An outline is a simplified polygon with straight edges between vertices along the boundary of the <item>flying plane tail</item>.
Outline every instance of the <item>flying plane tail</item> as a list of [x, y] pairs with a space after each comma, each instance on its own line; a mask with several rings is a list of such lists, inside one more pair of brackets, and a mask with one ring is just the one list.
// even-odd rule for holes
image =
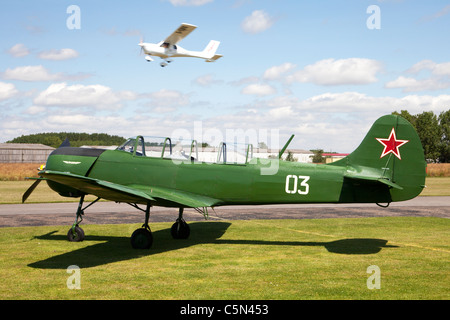
[[202, 54], [206, 59], [210, 59], [214, 57], [217, 50], [220, 44], [220, 41], [211, 40], [202, 52]]
[[343, 190], [341, 200], [350, 202], [366, 200], [365, 202], [387, 203], [411, 199], [420, 194], [425, 186], [426, 163], [421, 142], [417, 133], [412, 125], [402, 117], [395, 115], [387, 115], [380, 118], [375, 122], [358, 148], [345, 158], [331, 164], [337, 166], [346, 166], [344, 177], [347, 190]]

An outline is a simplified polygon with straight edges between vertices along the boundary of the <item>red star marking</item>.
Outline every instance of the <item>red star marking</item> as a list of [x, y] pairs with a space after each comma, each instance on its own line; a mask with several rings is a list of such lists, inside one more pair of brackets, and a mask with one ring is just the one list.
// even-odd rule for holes
[[406, 144], [410, 140], [400, 140], [396, 138], [395, 128], [392, 128], [389, 138], [385, 139], [381, 138], [377, 138], [375, 139], [383, 145], [384, 145], [384, 149], [380, 157], [380, 159], [382, 158], [390, 153], [394, 154], [397, 158], [401, 160], [401, 157], [399, 149], [402, 145]]

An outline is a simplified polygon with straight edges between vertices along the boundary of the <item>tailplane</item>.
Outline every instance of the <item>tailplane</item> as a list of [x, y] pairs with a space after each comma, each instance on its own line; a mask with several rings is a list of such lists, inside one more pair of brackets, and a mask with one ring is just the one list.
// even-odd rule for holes
[[396, 115], [387, 115], [380, 118], [375, 122], [362, 142], [357, 149], [345, 158], [331, 164], [337, 166], [344, 166], [348, 169], [344, 175], [344, 186], [341, 196], [341, 202], [366, 202], [387, 203], [411, 199], [419, 195], [425, 186], [426, 166], [423, 149], [419, 138], [413, 126], [405, 119]]

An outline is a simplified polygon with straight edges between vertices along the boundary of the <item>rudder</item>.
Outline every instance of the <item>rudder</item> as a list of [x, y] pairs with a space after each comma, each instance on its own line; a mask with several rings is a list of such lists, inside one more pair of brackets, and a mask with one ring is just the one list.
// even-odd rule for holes
[[387, 115], [378, 119], [373, 125], [357, 149], [345, 158], [330, 165], [344, 166], [348, 168], [345, 174], [346, 184], [341, 197], [344, 202], [384, 202], [399, 201], [411, 199], [419, 195], [425, 185], [426, 167], [423, 149], [419, 138], [413, 126], [405, 119], [397, 115]]

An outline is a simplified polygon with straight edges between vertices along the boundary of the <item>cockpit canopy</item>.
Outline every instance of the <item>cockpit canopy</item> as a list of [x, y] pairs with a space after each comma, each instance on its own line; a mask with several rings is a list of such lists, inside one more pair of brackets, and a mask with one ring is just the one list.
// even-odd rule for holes
[[253, 157], [253, 144], [229, 144], [222, 142], [216, 147], [210, 146], [206, 142], [199, 147], [197, 140], [181, 140], [183, 139], [173, 140], [168, 137], [148, 137], [138, 136], [129, 139], [115, 150], [123, 151], [131, 153], [135, 156], [175, 159], [180, 160], [207, 162], [211, 163], [244, 164], [250, 161]]

